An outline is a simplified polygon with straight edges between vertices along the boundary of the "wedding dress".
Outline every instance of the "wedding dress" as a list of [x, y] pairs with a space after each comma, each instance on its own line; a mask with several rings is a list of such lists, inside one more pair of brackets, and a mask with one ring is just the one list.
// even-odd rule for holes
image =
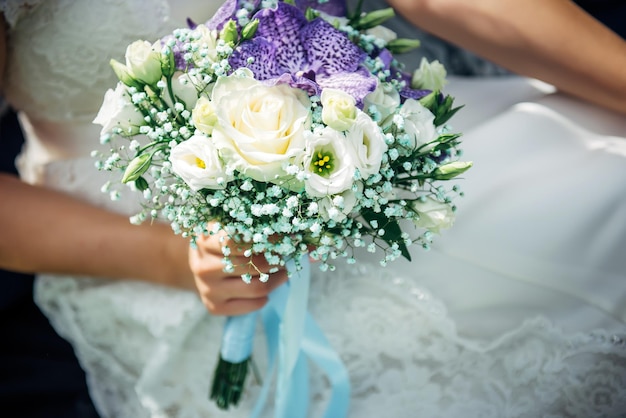
[[[464, 191], [455, 226], [438, 237], [431, 251], [413, 249], [413, 262], [399, 261], [383, 269], [363, 258], [354, 266], [340, 265], [334, 273], [313, 272], [310, 310], [349, 369], [352, 386], [351, 417], [626, 417], [626, 136], [625, 118], [550, 92], [546, 86], [527, 79], [512, 77], [496, 79], [452, 79], [448, 91], [466, 106], [451, 123], [464, 133], [465, 157], [475, 165], [459, 183]], [[110, 58], [122, 59], [126, 45], [136, 39], [154, 39], [185, 23], [186, 16], [205, 20], [217, 5], [191, 1], [54, 0], [0, 3], [10, 25], [7, 97], [20, 111], [28, 143], [18, 162], [24, 180], [63, 190], [111, 210], [132, 213], [132, 197], [113, 202], [99, 190], [106, 178], [95, 169], [89, 152], [98, 147], [99, 127], [91, 124], [106, 89], [116, 81], [107, 64]], [[102, 417], [247, 417], [261, 386], [250, 377], [242, 405], [233, 411], [220, 411], [206, 397], [217, 355], [223, 319], [209, 315], [195, 294], [129, 280], [125, 282], [41, 275], [36, 284], [36, 300], [60, 334], [72, 343], [86, 372], [93, 400]], [[312, 374], [310, 417], [321, 416], [329, 392], [323, 376]]]

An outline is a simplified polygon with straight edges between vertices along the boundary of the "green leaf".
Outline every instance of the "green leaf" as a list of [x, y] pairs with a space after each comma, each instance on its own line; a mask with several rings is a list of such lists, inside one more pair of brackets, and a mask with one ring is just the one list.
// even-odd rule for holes
[[[399, 248], [403, 256], [409, 261], [411, 261], [411, 257], [407, 247], [402, 237], [402, 231], [397, 221], [388, 219], [383, 213], [378, 213], [371, 210], [366, 210], [361, 213], [363, 217], [374, 230], [384, 229], [384, 233], [382, 236], [376, 235], [384, 240], [389, 245], [395, 243], [399, 245]], [[378, 224], [378, 228], [373, 228], [371, 225], [372, 221], [376, 221]]]
[[140, 177], [135, 180], [135, 186], [139, 191], [143, 191], [148, 189], [149, 188], [149, 184], [148, 183], [144, 177]]

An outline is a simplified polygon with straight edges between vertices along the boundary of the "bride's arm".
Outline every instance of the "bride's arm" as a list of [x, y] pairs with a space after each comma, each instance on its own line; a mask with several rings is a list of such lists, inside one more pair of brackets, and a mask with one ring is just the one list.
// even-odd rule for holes
[[569, 0], [521, 0], [513, 1], [491, 0], [388, 0], [389, 4], [412, 23], [427, 31], [470, 50], [517, 73], [543, 80], [554, 85], [560, 90], [611, 109], [626, 113], [626, 42]]
[[90, 205], [65, 194], [37, 186], [31, 186], [8, 174], [0, 174], [0, 194], [4, 198], [0, 209], [0, 228], [2, 235], [0, 242], [0, 267], [16, 271], [57, 273], [116, 278], [135, 278], [167, 285], [188, 288], [194, 288], [191, 272], [187, 263], [188, 242], [172, 232], [169, 226], [163, 224], [137, 226], [130, 224], [128, 218]]

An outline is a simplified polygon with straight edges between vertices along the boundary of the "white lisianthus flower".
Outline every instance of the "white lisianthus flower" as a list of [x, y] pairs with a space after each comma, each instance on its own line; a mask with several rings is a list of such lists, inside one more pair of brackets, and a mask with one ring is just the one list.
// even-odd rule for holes
[[194, 30], [198, 36], [198, 40], [194, 41], [198, 44], [199, 48], [193, 55], [193, 59], [196, 64], [201, 64], [203, 60], [208, 60], [209, 63], [215, 63], [219, 62], [219, 59], [217, 50], [219, 35], [217, 30], [211, 30], [203, 24], [199, 24]]
[[350, 128], [355, 122], [357, 112], [356, 101], [351, 95], [339, 89], [325, 88], [322, 92], [320, 97], [322, 106], [322, 121], [330, 127], [339, 131], [344, 131]]
[[396, 88], [389, 83], [383, 83], [379, 82], [376, 89], [364, 97], [364, 110], [369, 111], [373, 106], [379, 114], [380, 118], [377, 122], [383, 127], [391, 114], [392, 115], [400, 105], [400, 97]]
[[[198, 90], [194, 81], [188, 74], [184, 74], [180, 72], [175, 72], [172, 78], [172, 87], [173, 93], [177, 101], [181, 101], [185, 106], [185, 108], [190, 110], [194, 108], [198, 99]], [[170, 96], [169, 89], [166, 84], [166, 87], [163, 91], [162, 96], [163, 100], [167, 103], [170, 108], [174, 107]]]
[[125, 86], [121, 82], [116, 85], [115, 90], [111, 89], [107, 90], [104, 97], [103, 103], [93, 123], [102, 126], [101, 135], [109, 132], [116, 127], [121, 129], [124, 133], [134, 135], [139, 132], [139, 127], [145, 124], [144, 118], [142, 114], [131, 102]]
[[414, 71], [411, 82], [411, 87], [415, 89], [426, 89], [436, 91], [440, 91], [447, 83], [446, 77], [447, 73], [445, 67], [437, 60], [430, 62], [425, 58], [422, 58], [419, 68]]
[[281, 177], [286, 175], [285, 169], [291, 161], [298, 157], [302, 158], [304, 151], [304, 141], [303, 132], [308, 131], [311, 121], [309, 97], [304, 92], [284, 84], [269, 86], [253, 78], [249, 70], [243, 69], [230, 76], [218, 79], [213, 90], [212, 100], [218, 119], [212, 134], [214, 140], [224, 160], [229, 167], [259, 181], [271, 181], [278, 182]]
[[202, 132], [211, 135], [214, 127], [217, 122], [217, 116], [215, 108], [212, 101], [205, 96], [201, 96], [198, 100], [192, 112], [192, 120], [196, 128]]
[[160, 43], [152, 44], [146, 41], [139, 40], [132, 43], [127, 47], [125, 56], [126, 60], [126, 66], [132, 77], [146, 84], [153, 85], [162, 78]]
[[379, 172], [382, 160], [383, 153], [387, 151], [387, 144], [380, 128], [368, 115], [361, 111], [359, 111], [354, 124], [346, 133], [346, 137], [348, 141], [353, 148], [356, 159], [356, 165], [361, 174], [362, 178], [366, 179], [371, 175]]
[[415, 225], [426, 229], [434, 233], [438, 233], [443, 229], [450, 228], [454, 222], [455, 216], [450, 205], [436, 200], [428, 196], [424, 201], [420, 199], [413, 201], [411, 204], [412, 209], [418, 214], [419, 219], [414, 221]]
[[397, 34], [393, 30], [381, 25], [379, 25], [367, 30], [366, 29], [366, 34], [374, 36], [388, 43], [393, 40], [397, 39]]
[[169, 160], [172, 165], [172, 171], [177, 175], [183, 179], [192, 190], [197, 191], [205, 188], [212, 189], [223, 189], [228, 181], [232, 180], [232, 176], [228, 175], [219, 157], [218, 152], [211, 139], [203, 135], [193, 135], [188, 139], [178, 144], [171, 149]]
[[[399, 111], [399, 115], [404, 118], [404, 130], [409, 136], [411, 140], [411, 146], [415, 148], [419, 148], [436, 140], [438, 136], [434, 122], [435, 117], [433, 113], [416, 100], [412, 99], [407, 99]], [[431, 148], [434, 144], [422, 148], [425, 150]]]
[[336, 205], [337, 196], [327, 196], [318, 201], [318, 210], [321, 217], [324, 221], [334, 220], [334, 221], [339, 222], [343, 221], [351, 212], [356, 205], [357, 201], [357, 194], [350, 189], [348, 189], [341, 194], [341, 205]]
[[305, 190], [310, 196], [323, 197], [342, 193], [351, 188], [354, 180], [356, 156], [355, 151], [342, 133], [326, 126], [321, 130], [307, 136], [306, 152], [303, 162], [303, 168], [308, 177], [305, 181]]

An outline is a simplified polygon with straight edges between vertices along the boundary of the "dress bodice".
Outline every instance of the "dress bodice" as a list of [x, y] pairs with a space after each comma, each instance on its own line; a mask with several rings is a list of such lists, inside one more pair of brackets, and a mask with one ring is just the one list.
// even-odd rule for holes
[[86, 157], [97, 147], [100, 128], [91, 124], [100, 107], [105, 91], [118, 81], [108, 62], [113, 58], [123, 62], [126, 46], [137, 39], [155, 41], [177, 27], [185, 27], [187, 17], [200, 22], [208, 19], [221, 4], [219, 0], [205, 2], [161, 0], [149, 1], [99, 0], [58, 0], [48, 1], [28, 0], [23, 2], [0, 2], [9, 24], [8, 51], [5, 87], [6, 99], [19, 111], [26, 136], [27, 145], [18, 165], [22, 176], [28, 182], [40, 183], [45, 181], [44, 166], [50, 162], [69, 158]]
[[202, 3], [202, 7], [198, 6], [198, 2], [158, 0], [154, 1], [88, 0], [77, 2], [69, 0], [41, 1], [9, 20], [14, 25], [10, 28], [6, 96], [17, 109], [26, 112], [31, 118], [53, 122], [92, 121], [102, 102], [104, 92], [118, 81], [109, 65], [110, 58], [123, 61], [126, 46], [137, 39], [155, 41], [175, 28], [186, 26], [186, 17], [199, 21], [207, 20], [220, 4], [219, 0]]

